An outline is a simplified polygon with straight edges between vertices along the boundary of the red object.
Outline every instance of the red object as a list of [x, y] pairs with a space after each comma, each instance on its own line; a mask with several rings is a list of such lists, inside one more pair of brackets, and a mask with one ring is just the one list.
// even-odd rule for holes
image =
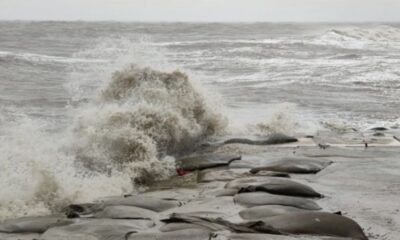
[[176, 168], [177, 175], [179, 176], [183, 176], [187, 174], [189, 172], [187, 172], [181, 168]]

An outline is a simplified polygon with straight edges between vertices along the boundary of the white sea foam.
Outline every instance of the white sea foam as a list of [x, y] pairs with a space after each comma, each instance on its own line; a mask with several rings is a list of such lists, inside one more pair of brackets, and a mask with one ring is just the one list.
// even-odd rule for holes
[[259, 39], [255, 40], [247, 39], [215, 39], [209, 40], [205, 39], [203, 40], [183, 41], [166, 42], [152, 43], [152, 45], [157, 46], [182, 46], [203, 45], [216, 43], [229, 44], [276, 44], [282, 42], [282, 40], [280, 39]]
[[59, 210], [64, 204], [73, 200], [82, 201], [87, 201], [105, 194], [119, 194], [132, 189], [128, 177], [120, 175], [110, 176], [96, 174], [86, 175], [90, 173], [74, 168], [74, 153], [64, 148], [74, 141], [69, 134], [47, 133], [49, 123], [37, 119], [33, 119], [20, 114], [20, 118], [1, 126], [1, 139], [2, 143], [0, 147], [1, 154], [0, 197], [0, 218], [14, 217], [29, 214], [41, 214]]
[[32, 53], [17, 53], [5, 51], [0, 51], [0, 59], [5, 58], [10, 58], [18, 60], [26, 61], [31, 62], [35, 62], [56, 63], [70, 63], [68, 64], [81, 63], [102, 62], [106, 62], [106, 60], [102, 59], [91, 59], [79, 58], [56, 56], [47, 55]]
[[295, 136], [311, 135], [324, 127], [310, 114], [299, 108], [296, 104], [283, 102], [285, 103], [272, 103], [250, 107], [246, 106], [241, 106], [240, 108], [230, 109], [229, 113], [230, 125], [228, 134], [238, 136], [248, 135], [253, 136], [266, 136], [272, 133], [282, 133]]
[[[191, 84], [188, 76], [178, 71], [170, 73], [161, 72], [148, 68], [142, 68], [135, 65], [131, 65], [123, 70], [114, 73], [112, 81], [102, 92], [101, 96], [95, 103], [90, 105], [77, 120], [77, 127], [75, 131], [79, 137], [78, 147], [79, 157], [92, 168], [101, 163], [100, 168], [118, 162], [118, 167], [125, 170], [131, 167], [136, 174], [144, 172], [136, 169], [147, 169], [151, 168], [154, 174], [164, 168], [159, 164], [158, 158], [169, 154], [176, 154], [194, 147], [195, 143], [210, 135], [214, 135], [224, 127], [224, 118], [208, 105], [207, 100], [196, 91]], [[140, 166], [138, 162], [145, 162], [146, 166]]]
[[252, 45], [252, 48], [246, 47], [240, 47], [230, 51], [234, 52], [249, 51], [255, 51], [254, 45], [268, 45], [272, 44], [280, 45], [303, 44], [323, 45], [354, 49], [361, 49], [367, 47], [382, 47], [386, 48], [395, 47], [395, 48], [400, 47], [398, 43], [400, 40], [400, 30], [399, 28], [387, 25], [374, 25], [376, 26], [362, 27], [354, 26], [338, 27], [327, 31], [316, 36], [305, 36], [301, 39], [291, 38], [282, 38], [248, 39], [209, 39], [185, 41], [164, 42], [152, 43], [155, 46], [192, 46], [199, 45], [222, 44], [237, 44]]
[[396, 48], [400, 47], [399, 43], [400, 39], [400, 29], [395, 27], [384, 25], [380, 25], [373, 27], [366, 28], [356, 27], [347, 27], [332, 29], [326, 32], [326, 33], [311, 40], [311, 43], [325, 45], [331, 45], [340, 47], [347, 48], [361, 49], [366, 47], [381, 48], [387, 49], [388, 48]]

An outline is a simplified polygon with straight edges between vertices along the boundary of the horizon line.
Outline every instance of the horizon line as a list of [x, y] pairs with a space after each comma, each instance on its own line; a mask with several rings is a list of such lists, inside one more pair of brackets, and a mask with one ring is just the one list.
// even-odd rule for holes
[[259, 23], [288, 24], [298, 23], [303, 24], [334, 24], [347, 23], [351, 24], [386, 23], [400, 23], [400, 20], [392, 21], [378, 21], [374, 20], [362, 21], [270, 21], [211, 21], [188, 21], [154, 20], [140, 21], [142, 20], [98, 20], [76, 19], [65, 20], [61, 19], [31, 19], [33, 20], [27, 19], [0, 19], [1, 22], [109, 22], [132, 23], [164, 23], [175, 24], [179, 23], [196, 24], [210, 24], [214, 23], [218, 24], [255, 24]]

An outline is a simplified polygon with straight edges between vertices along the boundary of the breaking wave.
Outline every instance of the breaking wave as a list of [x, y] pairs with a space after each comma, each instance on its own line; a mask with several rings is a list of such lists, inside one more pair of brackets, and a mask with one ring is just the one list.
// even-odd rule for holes
[[168, 42], [152, 43], [156, 46], [165, 46], [169, 47], [180, 46], [212, 46], [218, 44], [237, 44], [239, 48], [235, 48], [234, 51], [250, 50], [252, 53], [260, 51], [254, 47], [256, 46], [269, 45], [274, 46], [297, 45], [299, 44], [304, 45], [311, 45], [332, 46], [341, 48], [358, 49], [362, 49], [366, 47], [372, 47], [377, 48], [381, 47], [390, 48], [400, 48], [400, 30], [399, 28], [387, 25], [376, 25], [374, 26], [361, 26], [337, 27], [326, 31], [321, 34], [304, 36], [300, 39], [290, 37], [282, 38], [269, 38], [253, 40], [249, 39], [220, 39], [204, 40], [184, 41]]
[[139, 178], [146, 175], [151, 168], [153, 178], [158, 173], [162, 172], [164, 168], [159, 160], [167, 155], [177, 155], [194, 148], [198, 142], [209, 136], [216, 134], [223, 129], [225, 125], [224, 118], [208, 104], [206, 99], [196, 91], [187, 75], [179, 71], [169, 73], [141, 67], [135, 65], [131, 65], [122, 70], [115, 72], [110, 83], [101, 93], [100, 98], [83, 113], [78, 119], [75, 132], [79, 141], [77, 145], [79, 159], [90, 168], [102, 171], [110, 165], [122, 171], [131, 171]]
[[348, 27], [337, 29], [332, 29], [324, 33], [324, 34], [313, 39], [311, 42], [315, 44], [326, 45], [331, 45], [346, 48], [353, 48], [357, 49], [362, 48], [369, 46], [376, 46], [374, 47], [384, 46], [385, 48], [390, 47], [400, 47], [399, 43], [400, 39], [400, 29], [395, 27], [384, 25], [369, 27], [368, 28], [352, 27]]
[[119, 51], [133, 42], [116, 40], [117, 47], [110, 53], [99, 52], [104, 45], [95, 47], [91, 50], [83, 51], [74, 57], [100, 56], [109, 61], [78, 65], [71, 67], [71, 81], [65, 86], [70, 89], [72, 105], [65, 107], [71, 123], [62, 130], [51, 131], [57, 123], [39, 117], [35, 118], [26, 115], [18, 109], [0, 109], [6, 116], [0, 116], [0, 140], [4, 143], [0, 145], [2, 173], [0, 177], [0, 219], [20, 216], [45, 214], [58, 211], [68, 203], [92, 201], [96, 198], [133, 192], [136, 185], [168, 177], [175, 169], [174, 157], [192, 149], [200, 142], [206, 138], [224, 131], [227, 122], [220, 112], [219, 104], [215, 104], [200, 86], [180, 70], [166, 70], [156, 64], [157, 70], [147, 66], [152, 62], [157, 63], [157, 59], [142, 61], [143, 57], [158, 57], [150, 52], [142, 55], [134, 50], [144, 50], [146, 46], [136, 46], [126, 51]]

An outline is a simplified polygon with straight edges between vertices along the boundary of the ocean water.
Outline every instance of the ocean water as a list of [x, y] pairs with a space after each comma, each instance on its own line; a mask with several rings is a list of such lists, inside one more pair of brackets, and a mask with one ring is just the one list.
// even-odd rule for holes
[[67, 203], [91, 201], [95, 198], [135, 191], [135, 182], [153, 178], [160, 179], [174, 173], [174, 156], [190, 151], [201, 141], [232, 135], [262, 135], [278, 131], [297, 136], [316, 133], [332, 126], [363, 130], [373, 126], [399, 127], [400, 121], [400, 24], [221, 24], [85, 22], [0, 22], [0, 218], [45, 213], [58, 210]]

